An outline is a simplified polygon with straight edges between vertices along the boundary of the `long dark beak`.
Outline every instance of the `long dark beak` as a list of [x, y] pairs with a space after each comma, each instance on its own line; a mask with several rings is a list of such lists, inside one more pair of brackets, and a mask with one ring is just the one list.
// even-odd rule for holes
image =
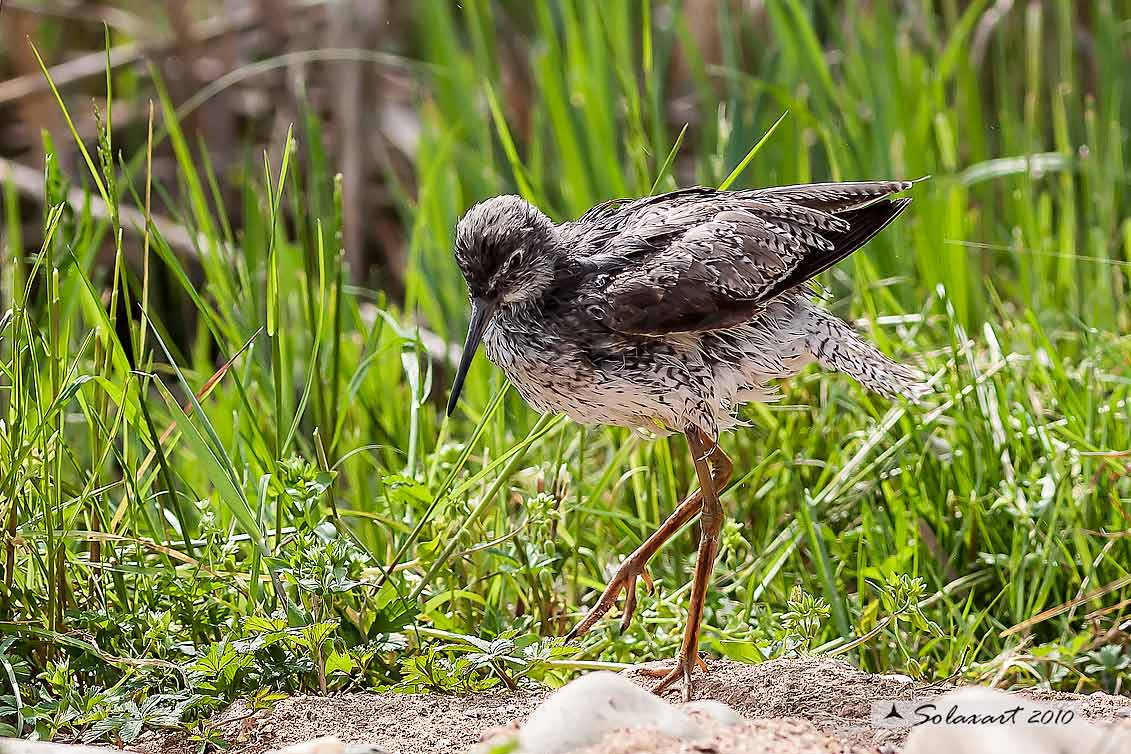
[[447, 408], [447, 415], [451, 417], [457, 404], [469, 368], [480, 343], [487, 325], [494, 313], [497, 302], [482, 298], [473, 298], [471, 304], [471, 315], [468, 333], [452, 387]]

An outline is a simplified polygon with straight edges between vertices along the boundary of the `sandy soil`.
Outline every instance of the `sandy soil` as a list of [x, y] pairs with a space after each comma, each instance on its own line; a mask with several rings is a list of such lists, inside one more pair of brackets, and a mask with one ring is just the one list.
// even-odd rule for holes
[[[645, 730], [615, 735], [601, 745], [585, 750], [585, 754], [700, 753], [752, 754], [773, 752], [783, 754], [893, 754], [901, 750], [907, 731], [874, 729], [868, 722], [874, 698], [904, 699], [946, 691], [944, 686], [925, 687], [900, 677], [865, 674], [840, 661], [798, 658], [748, 666], [719, 659], [711, 663], [711, 673], [698, 677], [697, 698], [716, 699], [734, 708], [748, 722], [727, 729], [705, 722], [709, 738], [693, 742], [674, 741]], [[270, 710], [251, 712], [239, 702], [215, 717], [229, 745], [229, 754], [252, 754], [325, 735], [334, 735], [348, 743], [368, 744], [392, 754], [441, 754], [472, 751], [478, 744], [520, 724], [545, 696], [545, 692], [518, 691], [461, 697], [349, 694], [326, 697], [303, 696], [286, 699]], [[1123, 720], [1122, 725], [1131, 725], [1131, 699], [1097, 693], [1083, 697], [1039, 691], [1029, 695], [1040, 699], [1081, 699], [1085, 716], [1097, 721]], [[136, 748], [146, 754], [193, 754], [194, 747], [183, 734], [147, 737]]]

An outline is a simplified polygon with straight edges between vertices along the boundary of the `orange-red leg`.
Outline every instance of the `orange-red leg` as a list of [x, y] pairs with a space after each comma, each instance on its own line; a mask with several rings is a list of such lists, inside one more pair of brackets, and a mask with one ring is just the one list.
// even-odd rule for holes
[[[700, 513], [704, 503], [704, 493], [702, 487], [687, 497], [647, 540], [625, 560], [609, 582], [595, 605], [566, 637], [572, 639], [585, 634], [612, 608], [621, 592], [625, 592], [625, 605], [621, 621], [621, 631], [626, 630], [631, 622], [636, 606], [636, 578], [642, 578], [651, 594], [652, 583], [647, 570], [647, 563], [678, 530]], [[695, 430], [707, 446], [706, 453], [714, 469], [713, 488], [717, 491], [728, 482], [733, 468], [728, 457], [699, 430]]]
[[[699, 636], [706, 598], [717, 553], [724, 513], [718, 495], [717, 476], [730, 477], [730, 462], [706, 434], [694, 427], [687, 432], [688, 444], [693, 456], [702, 494], [701, 533], [686, 623], [681, 647], [677, 655], [675, 665], [653, 688], [653, 692], [659, 694], [678, 681], [683, 681], [682, 697], [684, 701], [690, 701], [693, 691], [692, 675], [697, 664], [701, 661], [698, 654]], [[714, 474], [708, 460], [715, 464]]]

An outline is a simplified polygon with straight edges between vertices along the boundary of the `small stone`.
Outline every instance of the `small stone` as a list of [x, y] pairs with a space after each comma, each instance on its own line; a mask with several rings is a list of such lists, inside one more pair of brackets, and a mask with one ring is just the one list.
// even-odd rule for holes
[[912, 678], [903, 674], [888, 674], [880, 676], [883, 679], [906, 685], [914, 682]]

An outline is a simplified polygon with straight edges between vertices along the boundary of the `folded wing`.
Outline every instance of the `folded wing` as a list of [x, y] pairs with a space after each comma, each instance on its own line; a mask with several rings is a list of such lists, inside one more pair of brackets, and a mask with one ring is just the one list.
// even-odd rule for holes
[[857, 250], [903, 211], [911, 199], [890, 199], [890, 195], [911, 187], [908, 182], [873, 182], [801, 185], [754, 191], [725, 192], [696, 188], [630, 202], [606, 205], [578, 222], [597, 243], [592, 259], [601, 272], [588, 311], [612, 329], [626, 333], [658, 336], [671, 333], [705, 331], [732, 327], [756, 316], [768, 301], [807, 281]]

